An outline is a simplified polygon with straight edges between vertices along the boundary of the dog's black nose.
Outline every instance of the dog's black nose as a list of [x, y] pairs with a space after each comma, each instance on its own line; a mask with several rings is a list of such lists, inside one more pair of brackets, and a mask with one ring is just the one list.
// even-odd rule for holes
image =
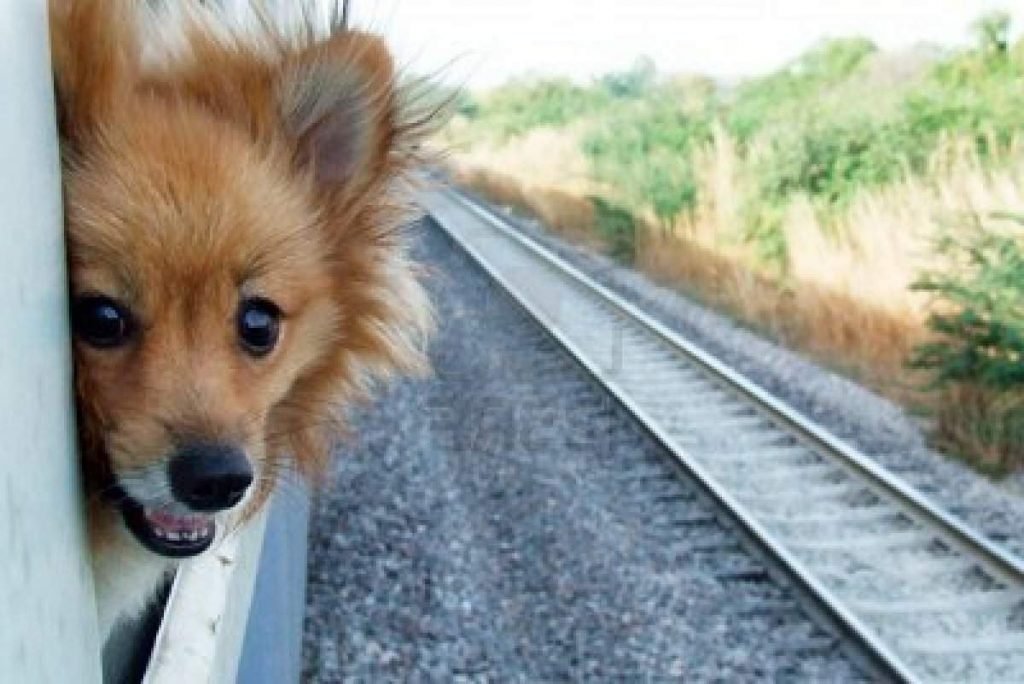
[[177, 499], [196, 511], [213, 512], [229, 508], [240, 502], [253, 479], [253, 472], [248, 459], [241, 450], [228, 444], [212, 443], [194, 443], [183, 446], [171, 460], [169, 466], [169, 478], [172, 492]]

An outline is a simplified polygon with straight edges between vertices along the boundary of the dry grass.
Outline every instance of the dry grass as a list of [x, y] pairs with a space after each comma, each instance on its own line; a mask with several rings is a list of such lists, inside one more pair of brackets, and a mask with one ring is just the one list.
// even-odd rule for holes
[[921, 379], [905, 367], [905, 362], [914, 346], [926, 338], [926, 329], [922, 322], [897, 315], [841, 292], [794, 280], [783, 283], [699, 244], [674, 236], [663, 236], [648, 230], [638, 244], [636, 265], [660, 282], [683, 287], [703, 300], [725, 310], [740, 320], [771, 335], [788, 346], [804, 351], [902, 401], [914, 401]]
[[451, 134], [446, 143], [455, 165], [461, 168], [478, 168], [501, 172], [502, 170], [533, 188], [552, 188], [579, 195], [591, 193], [596, 189], [589, 177], [589, 162], [581, 151], [579, 127], [566, 129], [541, 127], [513, 140], [502, 143], [492, 140], [470, 144], [460, 139], [457, 134]]
[[456, 184], [475, 190], [495, 203], [513, 208], [538, 219], [546, 226], [574, 241], [597, 249], [602, 245], [594, 231], [595, 214], [592, 202], [583, 196], [553, 187], [526, 185], [513, 176], [477, 167], [451, 166], [450, 171]]
[[[678, 286], [785, 343], [854, 376], [907, 406], [922, 407], [924, 379], [905, 365], [913, 348], [928, 339], [927, 318], [931, 303], [909, 287], [925, 268], [934, 267], [931, 244], [941, 228], [961, 215], [1024, 210], [1024, 156], [1015, 148], [995, 163], [982, 164], [969, 144], [951, 140], [939, 148], [927, 178], [914, 177], [859, 195], [842, 214], [824, 219], [807, 198], [796, 197], [787, 207], [783, 224], [789, 250], [785, 277], [762, 265], [752, 247], [738, 238], [743, 201], [753, 189], [752, 160], [758, 153], [756, 144], [745, 158], [725, 133], [719, 130], [706, 148], [697, 152], [699, 203], [691, 213], [678, 217], [669, 230], [657, 228], [640, 212], [636, 237], [635, 265], [662, 283]], [[493, 157], [503, 163], [495, 165], [485, 152], [454, 160], [457, 181], [496, 201], [525, 211], [574, 241], [599, 246], [590, 194], [601, 194], [601, 188], [564, 169], [578, 167], [579, 159], [544, 161], [546, 150], [565, 149], [548, 138], [549, 146], [535, 145], [517, 157], [505, 150]], [[939, 439], [974, 454], [983, 468], [1006, 457], [988, 452], [975, 433], [995, 398], [962, 388], [933, 396], [927, 401], [936, 416]], [[558, 170], [555, 178], [540, 176], [545, 165]]]
[[994, 474], [1002, 474], [1021, 465], [1024, 454], [1024, 393], [1017, 391], [999, 394], [972, 386], [959, 385], [947, 389], [936, 403], [936, 436], [938, 443], [953, 452], [969, 455], [971, 463], [985, 471]]

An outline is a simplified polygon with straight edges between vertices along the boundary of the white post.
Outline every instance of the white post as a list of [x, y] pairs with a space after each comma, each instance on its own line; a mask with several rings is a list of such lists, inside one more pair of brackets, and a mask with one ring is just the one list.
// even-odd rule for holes
[[79, 471], [75, 447], [59, 167], [48, 44], [45, 0], [0, 0], [0, 163], [0, 679], [12, 682], [99, 682], [100, 668], [95, 608], [85, 543]]

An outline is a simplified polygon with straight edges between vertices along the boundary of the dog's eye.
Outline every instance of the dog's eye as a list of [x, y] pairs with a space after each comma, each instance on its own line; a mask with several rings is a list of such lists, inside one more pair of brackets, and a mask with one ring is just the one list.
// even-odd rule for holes
[[251, 298], [243, 301], [240, 306], [238, 317], [238, 334], [246, 350], [256, 356], [262, 356], [270, 352], [276, 344], [279, 334], [280, 309], [271, 301], [260, 298]]
[[132, 324], [131, 316], [125, 307], [110, 298], [99, 295], [77, 297], [72, 304], [72, 327], [75, 335], [88, 344], [100, 348], [111, 348], [123, 344], [130, 336]]

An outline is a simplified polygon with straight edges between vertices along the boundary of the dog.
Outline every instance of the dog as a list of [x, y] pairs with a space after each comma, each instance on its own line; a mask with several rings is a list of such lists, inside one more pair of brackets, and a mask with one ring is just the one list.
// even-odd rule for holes
[[381, 38], [337, 26], [321, 31], [311, 10], [293, 28], [278, 28], [253, 6], [248, 24], [187, 1], [162, 11], [133, 0], [50, 0], [51, 43], [61, 140], [76, 394], [91, 551], [101, 633], [106, 637], [118, 621], [141, 612], [168, 571], [211, 548], [257, 512], [288, 473], [316, 481], [323, 476], [332, 446], [344, 424], [344, 407], [368, 398], [376, 383], [396, 373], [421, 373], [427, 368], [424, 347], [432, 326], [431, 308], [405, 237], [419, 146], [429, 122], [405, 114], [394, 61]]

